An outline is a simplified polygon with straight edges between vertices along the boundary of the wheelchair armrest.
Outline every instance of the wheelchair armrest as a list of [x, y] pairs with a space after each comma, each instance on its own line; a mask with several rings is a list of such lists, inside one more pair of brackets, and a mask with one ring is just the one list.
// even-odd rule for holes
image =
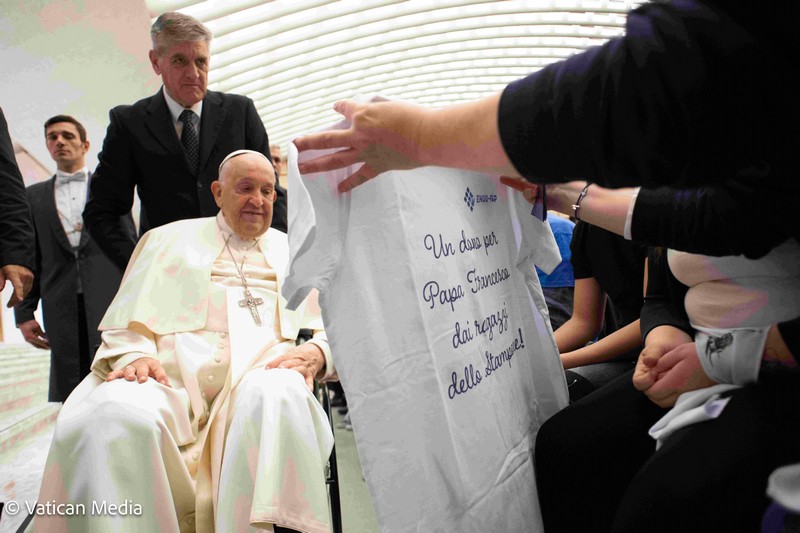
[[305, 343], [313, 337], [313, 330], [309, 328], [300, 328], [298, 332], [296, 344], [299, 345]]

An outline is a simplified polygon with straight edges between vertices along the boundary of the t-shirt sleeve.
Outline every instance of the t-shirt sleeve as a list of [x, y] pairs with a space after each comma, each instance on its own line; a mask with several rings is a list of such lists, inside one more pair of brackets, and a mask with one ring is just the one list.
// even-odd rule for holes
[[585, 279], [594, 277], [590, 262], [586, 252], [586, 243], [588, 232], [588, 225], [584, 222], [578, 221], [574, 229], [570, 246], [571, 254], [570, 260], [572, 265], [574, 277], [576, 279]]
[[[338, 194], [337, 184], [356, 170], [351, 167], [324, 173], [301, 175], [298, 169], [298, 163], [303, 160], [318, 157], [329, 151], [309, 151], [299, 154], [295, 145], [290, 143], [288, 157], [288, 188], [292, 190], [292, 200], [289, 204], [288, 214], [289, 226], [288, 236], [290, 259], [282, 292], [287, 301], [287, 309], [296, 309], [306, 297], [312, 288], [317, 288], [323, 294], [334, 276], [340, 262], [350, 206], [350, 195]], [[341, 122], [334, 127], [340, 127], [347, 123]]]
[[658, 326], [669, 325], [682, 330], [693, 337], [694, 333], [683, 305], [683, 301], [688, 288], [677, 280], [671, 272], [668, 265], [666, 249], [650, 248], [648, 255], [648, 281], [646, 294], [640, 317], [640, 326], [642, 338], [646, 338], [650, 331]]

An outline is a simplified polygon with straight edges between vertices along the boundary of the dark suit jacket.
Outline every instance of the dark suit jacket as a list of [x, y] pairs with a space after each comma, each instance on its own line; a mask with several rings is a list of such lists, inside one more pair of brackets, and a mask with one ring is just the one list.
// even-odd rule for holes
[[34, 233], [28, 201], [25, 192], [24, 182], [17, 166], [13, 148], [4, 114], [0, 108], [0, 266], [15, 264], [25, 266], [33, 270], [35, 257], [34, 240]]
[[[98, 325], [117, 291], [123, 271], [113, 263], [90, 237], [87, 231], [83, 231], [77, 252], [72, 248], [57, 212], [54, 189], [55, 176], [50, 180], [27, 187], [27, 192], [32, 208], [36, 237], [36, 264], [34, 285], [27, 297], [14, 310], [17, 324], [33, 319], [40, 297], [42, 301], [44, 328], [51, 346], [51, 362], [49, 401], [63, 401], [82, 378], [79, 367], [79, 325], [77, 295], [79, 279], [83, 289], [85, 313], [90, 350], [100, 344]], [[118, 223], [129, 239], [135, 238], [135, 228], [129, 212]], [[92, 354], [85, 354], [91, 360]]]
[[[176, 133], [163, 92], [159, 93], [130, 105], [118, 106], [110, 111], [110, 121], [91, 188], [90, 198], [84, 211], [84, 220], [92, 236], [107, 254], [124, 270], [135, 246], [135, 240], [125, 237], [119, 226], [119, 217], [130, 211], [133, 204], [133, 191], [136, 186], [141, 202], [140, 233], [176, 220], [217, 215], [218, 209], [209, 186], [217, 177], [218, 167], [224, 157], [236, 149], [252, 149], [270, 156], [268, 136], [252, 101], [246, 97], [209, 91], [203, 102], [200, 130], [200, 157], [198, 175], [193, 175], [189, 168], [184, 149]], [[286, 190], [279, 187], [272, 226], [282, 231], [287, 231]]]

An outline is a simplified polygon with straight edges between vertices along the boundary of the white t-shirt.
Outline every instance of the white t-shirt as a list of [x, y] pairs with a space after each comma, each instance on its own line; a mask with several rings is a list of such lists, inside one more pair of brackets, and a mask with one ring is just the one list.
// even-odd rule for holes
[[[533, 216], [521, 195], [500, 184], [498, 179], [481, 174], [433, 167], [386, 174], [342, 196], [335, 185], [353, 172], [353, 168], [322, 174], [299, 176], [297, 148], [290, 144], [288, 177], [292, 198], [289, 204], [290, 261], [284, 291], [290, 309], [313, 287], [319, 288], [324, 325], [348, 403], [361, 463], [381, 531], [541, 532], [532, 456], [537, 428], [567, 403], [567, 390], [534, 265], [550, 272], [561, 260], [549, 226]], [[305, 152], [301, 158], [316, 157], [320, 152]]]

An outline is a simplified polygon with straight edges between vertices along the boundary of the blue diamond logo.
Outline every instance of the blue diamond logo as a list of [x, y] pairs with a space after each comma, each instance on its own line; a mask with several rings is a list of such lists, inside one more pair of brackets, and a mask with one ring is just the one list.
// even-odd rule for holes
[[464, 201], [470, 209], [470, 211], [474, 211], [475, 199], [474, 194], [470, 191], [469, 187], [467, 187], [464, 197]]

